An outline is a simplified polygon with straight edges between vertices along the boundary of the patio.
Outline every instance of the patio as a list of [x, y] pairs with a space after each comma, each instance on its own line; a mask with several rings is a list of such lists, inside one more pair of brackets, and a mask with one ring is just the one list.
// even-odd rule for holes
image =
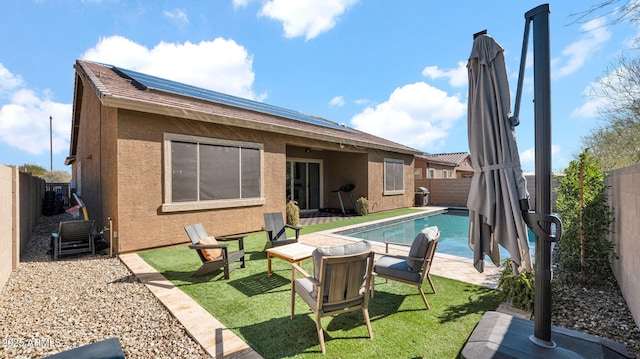
[[[176, 287], [136, 254], [121, 254], [120, 259], [129, 269], [169, 310], [181, 323], [192, 337], [211, 355], [215, 357], [256, 358], [262, 357], [186, 294]], [[478, 273], [474, 268], [470, 260], [444, 254], [436, 253], [436, 258], [431, 269], [432, 274], [496, 289], [498, 277], [500, 273], [498, 268], [487, 268], [484, 273]], [[300, 242], [306, 244], [317, 246], [332, 246], [346, 243], [350, 240], [327, 231], [313, 233], [301, 236]], [[345, 218], [338, 216], [316, 216], [311, 218], [301, 219], [302, 224], [309, 221], [332, 221]], [[384, 252], [384, 244], [372, 243], [376, 252]], [[424, 211], [432, 211], [441, 209], [426, 207]], [[509, 314], [523, 314], [516, 311]]]

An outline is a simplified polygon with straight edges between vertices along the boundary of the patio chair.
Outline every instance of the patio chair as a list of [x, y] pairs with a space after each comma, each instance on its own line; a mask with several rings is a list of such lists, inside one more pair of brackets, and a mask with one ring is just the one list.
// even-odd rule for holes
[[[208, 236], [202, 224], [197, 224], [184, 227], [187, 234], [192, 242], [189, 248], [196, 250], [203, 264], [191, 277], [196, 277], [206, 275], [222, 268], [224, 273], [224, 278], [229, 280], [231, 271], [236, 269], [245, 267], [244, 235], [218, 237]], [[217, 243], [219, 242], [234, 241], [238, 241], [239, 250], [230, 252], [227, 243]]]
[[[429, 273], [436, 249], [440, 236], [440, 232], [436, 226], [432, 226], [424, 229], [417, 235], [413, 242], [409, 251], [408, 256], [393, 255], [389, 255], [389, 243], [385, 241], [386, 247], [385, 253], [374, 265], [374, 276], [397, 281], [408, 284], [417, 286], [423, 301], [427, 309], [430, 309], [429, 305], [422, 287], [424, 279], [427, 279], [435, 295], [436, 291]], [[372, 284], [372, 294], [374, 291], [374, 284]]]
[[[291, 315], [292, 320], [294, 316], [295, 293], [297, 293], [306, 303], [315, 314], [316, 327], [322, 353], [326, 353], [323, 330], [321, 324], [321, 318], [323, 317], [356, 310], [362, 310], [370, 338], [374, 339], [368, 311], [368, 304], [374, 253], [366, 240], [341, 246], [318, 248], [313, 252], [314, 277], [310, 275], [296, 264], [292, 262]], [[301, 273], [304, 277], [296, 279], [296, 273]]]
[[[267, 235], [266, 249], [297, 242], [299, 238], [299, 233], [302, 227], [295, 226], [284, 223], [283, 216], [281, 212], [276, 212], [272, 213], [264, 213], [264, 219], [265, 225], [263, 229]], [[295, 230], [295, 238], [287, 238], [286, 227]]]
[[89, 252], [95, 255], [95, 250], [93, 238], [93, 233], [95, 220], [73, 220], [60, 222], [58, 231], [51, 233], [51, 247], [52, 245], [51, 258], [56, 261], [62, 255], [73, 254]]

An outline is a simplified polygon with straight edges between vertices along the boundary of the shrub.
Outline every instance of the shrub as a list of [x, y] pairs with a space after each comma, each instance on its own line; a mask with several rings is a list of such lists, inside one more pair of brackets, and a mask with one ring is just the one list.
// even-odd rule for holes
[[605, 173], [599, 169], [596, 159], [585, 149], [576, 160], [571, 161], [565, 172], [565, 176], [559, 180], [557, 208], [563, 223], [563, 232], [562, 237], [558, 243], [559, 253], [559, 259], [558, 264], [561, 275], [570, 280], [576, 277], [583, 283], [590, 281], [596, 281], [606, 277], [607, 270], [613, 253], [613, 245], [607, 238], [613, 218], [612, 210], [607, 204], [606, 187], [604, 183]]
[[534, 272], [524, 272], [517, 274], [513, 271], [512, 258], [507, 258], [503, 261], [504, 269], [499, 279], [498, 285], [498, 289], [500, 289], [503, 300], [511, 303], [514, 307], [528, 311], [532, 311], [534, 306], [535, 294], [535, 285]]
[[296, 202], [294, 201], [289, 201], [286, 206], [286, 223], [294, 226], [298, 226], [299, 222], [299, 207], [298, 207]]
[[364, 216], [368, 215], [368, 210], [369, 206], [368, 199], [365, 197], [361, 197], [357, 199], [356, 204], [356, 211], [359, 215]]

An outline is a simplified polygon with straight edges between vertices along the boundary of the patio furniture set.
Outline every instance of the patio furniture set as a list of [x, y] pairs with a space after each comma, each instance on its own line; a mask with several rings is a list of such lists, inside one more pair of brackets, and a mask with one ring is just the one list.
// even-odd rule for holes
[[[422, 289], [423, 280], [427, 279], [435, 295], [436, 291], [429, 273], [440, 235], [438, 227], [428, 227], [422, 230], [413, 241], [406, 256], [389, 254], [389, 242], [377, 261], [368, 241], [361, 241], [333, 247], [316, 247], [298, 243], [300, 227], [285, 225], [281, 213], [266, 213], [264, 230], [267, 234], [267, 277], [271, 277], [272, 271], [271, 262], [274, 257], [291, 263], [292, 268], [291, 291], [291, 320], [294, 315], [295, 295], [299, 295], [314, 313], [317, 331], [322, 353], [327, 353], [320, 318], [356, 310], [362, 310], [370, 338], [374, 339], [368, 312], [369, 297], [374, 297], [374, 277], [376, 276], [416, 286], [427, 309], [429, 305]], [[208, 236], [201, 223], [184, 227], [193, 244], [188, 247], [197, 251], [202, 261], [202, 265], [192, 276], [202, 276], [223, 269], [225, 279], [229, 279], [231, 271], [245, 267], [244, 236], [216, 237]], [[308, 259], [313, 259], [313, 274], [309, 274], [301, 267], [301, 262]], [[228, 241], [238, 241], [238, 250], [230, 252], [228, 246]], [[286, 227], [295, 229], [295, 238], [286, 238]]]
[[[374, 297], [374, 276], [392, 280], [416, 286], [427, 309], [429, 305], [422, 287], [423, 281], [427, 279], [435, 295], [436, 291], [429, 273], [440, 235], [438, 227], [427, 227], [420, 232], [411, 245], [407, 256], [389, 254], [390, 243], [386, 243], [385, 252], [376, 260], [369, 241], [361, 241], [333, 247], [315, 247], [298, 242], [301, 228], [285, 224], [281, 213], [264, 213], [265, 222], [267, 265], [267, 278], [272, 276], [272, 259], [277, 258], [291, 263], [292, 268], [291, 291], [291, 320], [294, 315], [295, 295], [299, 295], [314, 313], [318, 336], [323, 355], [326, 351], [320, 318], [356, 310], [362, 310], [370, 338], [374, 339], [368, 312], [369, 297]], [[189, 247], [197, 252], [203, 264], [191, 275], [197, 278], [222, 269], [225, 280], [236, 269], [245, 267], [244, 235], [219, 237], [208, 235], [201, 223], [184, 227], [192, 243]], [[52, 260], [62, 255], [88, 252], [95, 253], [93, 237], [94, 221], [86, 220], [61, 221], [58, 232], [52, 233]], [[301, 267], [301, 262], [313, 258], [313, 274], [308, 273]], [[295, 237], [287, 238], [286, 228], [295, 230]], [[237, 250], [229, 251], [229, 242], [237, 241]]]

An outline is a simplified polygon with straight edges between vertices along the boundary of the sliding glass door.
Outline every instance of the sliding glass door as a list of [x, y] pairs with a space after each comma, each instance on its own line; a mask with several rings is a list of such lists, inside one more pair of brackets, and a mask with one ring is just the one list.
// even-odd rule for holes
[[300, 159], [289, 159], [287, 162], [287, 171], [286, 175], [287, 181], [286, 189], [287, 201], [292, 199], [298, 203], [300, 210], [305, 211], [319, 210], [322, 199], [321, 196], [321, 167], [322, 163], [320, 160]]

